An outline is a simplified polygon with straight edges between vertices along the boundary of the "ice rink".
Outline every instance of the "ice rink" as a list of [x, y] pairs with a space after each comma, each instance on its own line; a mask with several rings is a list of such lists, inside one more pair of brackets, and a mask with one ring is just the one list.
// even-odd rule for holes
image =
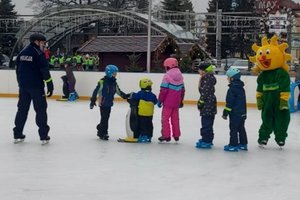
[[1, 160], [0, 169], [0, 200], [133, 200], [137, 199], [146, 200], [281, 200], [300, 200], [300, 130], [300, 112], [292, 114], [288, 137], [284, 149], [280, 151], [272, 136], [266, 149], [260, 149], [257, 144], [258, 130], [261, 122], [260, 117], [260, 112], [255, 109], [248, 109], [248, 118], [245, 123], [249, 142], [249, 152], [223, 152], [223, 146], [229, 142], [229, 133], [228, 122], [220, 118], [223, 108], [219, 106], [214, 128], [215, 132], [214, 148], [210, 150], [200, 150], [195, 148], [195, 142], [199, 139], [200, 117], [195, 105], [186, 105], [180, 111], [182, 136], [178, 144], [173, 141], [168, 144], [158, 144], [157, 139], [160, 135], [160, 109], [156, 107], [154, 119], [154, 137], [151, 144], [138, 144], [118, 143], [116, 139], [125, 137], [125, 116], [129, 106], [126, 102], [116, 102], [111, 112], [109, 132], [110, 141], [100, 141], [96, 136], [96, 126], [100, 119], [98, 107], [90, 110], [88, 101], [82, 101], [71, 103], [48, 100], [48, 116], [51, 129], [49, 135], [51, 139], [50, 144], [43, 146], [40, 143], [35, 122], [35, 114], [32, 106], [26, 125], [24, 133], [27, 137], [24, 143], [13, 144], [12, 128], [14, 127], [14, 119], [17, 107], [17, 98], [0, 98], [0, 156]]

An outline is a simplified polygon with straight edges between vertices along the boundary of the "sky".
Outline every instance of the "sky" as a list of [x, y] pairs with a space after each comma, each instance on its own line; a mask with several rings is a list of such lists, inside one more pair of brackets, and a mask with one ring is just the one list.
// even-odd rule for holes
[[[34, 13], [32, 9], [28, 7], [28, 4], [30, 0], [12, 0], [12, 3], [16, 5], [16, 11], [21, 15], [29, 15]], [[206, 12], [207, 4], [208, 6], [208, 0], [191, 0], [193, 3], [195, 12]], [[153, 0], [153, 4], [157, 4], [160, 0]]]

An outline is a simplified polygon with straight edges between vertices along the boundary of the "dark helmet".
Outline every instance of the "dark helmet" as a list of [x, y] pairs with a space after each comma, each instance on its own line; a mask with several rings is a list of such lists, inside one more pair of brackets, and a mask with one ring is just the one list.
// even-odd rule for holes
[[202, 70], [203, 71], [207, 71], [205, 70], [211, 66], [211, 63], [205, 62], [204, 62], [202, 63], [199, 65], [198, 64], [198, 69]]
[[31, 35], [30, 36], [29, 40], [30, 38], [30, 42], [39, 41], [46, 41], [46, 37], [44, 35], [37, 33], [35, 33]]

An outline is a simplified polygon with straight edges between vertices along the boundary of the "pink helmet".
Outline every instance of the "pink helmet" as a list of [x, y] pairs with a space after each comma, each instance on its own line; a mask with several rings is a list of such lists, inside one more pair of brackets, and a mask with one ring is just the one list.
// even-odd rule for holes
[[163, 64], [165, 68], [173, 68], [178, 67], [178, 62], [176, 58], [169, 58], [165, 59], [165, 60]]

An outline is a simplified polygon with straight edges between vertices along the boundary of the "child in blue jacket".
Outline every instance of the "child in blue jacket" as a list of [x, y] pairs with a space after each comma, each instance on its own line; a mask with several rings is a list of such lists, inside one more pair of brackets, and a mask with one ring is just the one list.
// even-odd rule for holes
[[138, 108], [137, 112], [138, 120], [138, 133], [139, 135], [138, 142], [151, 142], [151, 139], [153, 135], [153, 123], [154, 105], [157, 104], [157, 98], [155, 94], [151, 92], [152, 88], [152, 84], [153, 84], [151, 80], [147, 78], [145, 78], [140, 80], [140, 86], [141, 90], [140, 91], [136, 93], [132, 93], [131, 97], [135, 100], [139, 101], [138, 102]]
[[90, 109], [94, 109], [92, 108], [97, 105], [96, 104], [97, 97], [98, 95], [98, 102], [100, 109], [100, 114], [101, 118], [100, 122], [97, 126], [97, 135], [100, 139], [104, 140], [108, 140], [109, 137], [108, 132], [108, 122], [110, 115], [112, 105], [113, 107], [113, 102], [115, 93], [116, 93], [121, 97], [125, 99], [129, 97], [125, 94], [125, 93], [121, 91], [116, 81], [117, 71], [118, 73], [118, 67], [114, 65], [107, 65], [105, 69], [105, 74], [106, 74], [98, 83], [96, 87], [90, 100], [91, 100], [90, 105]]
[[222, 118], [226, 120], [228, 115], [229, 117], [230, 139], [229, 144], [224, 146], [225, 151], [235, 152], [239, 150], [247, 150], [247, 136], [245, 128], [246, 112], [247, 112], [246, 107], [246, 99], [243, 81], [240, 80], [241, 74], [239, 69], [233, 68], [232, 67], [227, 70], [226, 74], [228, 78], [229, 84], [229, 88], [227, 92], [226, 99], [226, 105], [223, 112]]

